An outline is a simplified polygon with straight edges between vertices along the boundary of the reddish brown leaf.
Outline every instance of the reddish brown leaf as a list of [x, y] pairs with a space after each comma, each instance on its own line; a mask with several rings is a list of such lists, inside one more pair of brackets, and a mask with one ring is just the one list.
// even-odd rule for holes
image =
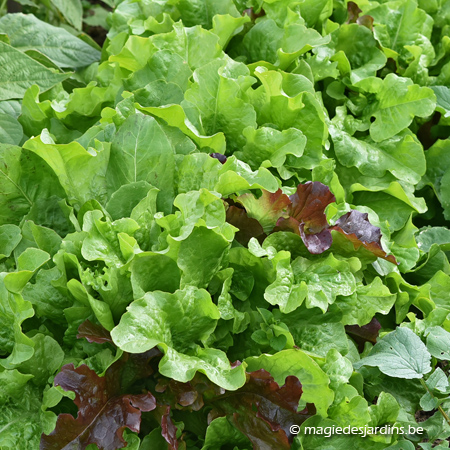
[[305, 245], [312, 254], [320, 254], [327, 250], [331, 245], [332, 239], [325, 213], [325, 208], [336, 199], [327, 186], [319, 182], [306, 182], [308, 183], [298, 185], [296, 193], [289, 197], [291, 203], [286, 210], [290, 218], [280, 218], [277, 223], [278, 230], [290, 230], [301, 236]]
[[102, 344], [107, 342], [111, 343], [113, 342], [111, 338], [110, 333], [105, 328], [100, 325], [94, 324], [87, 318], [78, 328], [78, 332], [77, 337], [78, 339], [85, 338], [88, 342], [93, 343], [93, 342]]
[[362, 11], [355, 2], [351, 1], [349, 1], [347, 5], [348, 18], [347, 23], [356, 23], [357, 19], [358, 19], [359, 15]]
[[380, 328], [381, 330], [381, 325], [378, 320], [374, 317], [369, 323], [363, 326], [353, 325], [349, 325], [345, 326], [345, 329], [348, 334], [352, 336], [357, 343], [360, 351], [363, 351], [365, 342], [370, 342], [376, 344], [379, 333]]
[[178, 441], [176, 435], [177, 429], [172, 420], [170, 416], [170, 405], [165, 405], [165, 409], [162, 415], [161, 420], [161, 433], [162, 435], [169, 445], [170, 450], [178, 450]]
[[227, 209], [226, 216], [226, 221], [240, 230], [235, 235], [235, 239], [246, 247], [253, 236], [262, 242], [266, 236], [261, 225], [256, 219], [248, 217], [247, 212], [243, 209], [232, 205]]
[[374, 17], [368, 15], [364, 15], [360, 17], [359, 17], [356, 22], [359, 25], [364, 26], [369, 29], [372, 30], [373, 30]]
[[309, 234], [318, 233], [328, 226], [327, 220], [324, 211], [328, 205], [336, 200], [334, 195], [332, 194], [327, 186], [319, 182], [306, 182], [308, 183], [298, 185], [296, 193], [290, 196], [291, 204], [288, 209], [288, 214], [299, 222], [305, 224], [305, 233]]
[[297, 378], [293, 376], [287, 377], [284, 385], [280, 387], [268, 372], [262, 369], [248, 374], [247, 383], [237, 391], [227, 393], [213, 402], [214, 408], [212, 416], [226, 415], [237, 428], [251, 440], [254, 450], [289, 449], [293, 438], [289, 430], [292, 425], [299, 425], [316, 412], [312, 408], [297, 412], [298, 405], [302, 392], [301, 384]]
[[75, 392], [75, 398], [74, 402], [78, 407], [78, 414], [76, 420], [71, 414], [59, 414], [55, 430], [48, 435], [43, 434], [41, 438], [40, 450], [61, 450], [67, 447], [83, 450], [90, 444], [96, 444], [100, 450], [114, 450], [122, 448], [127, 444], [123, 438], [124, 429], [128, 428], [139, 433], [141, 420], [141, 412], [154, 410], [157, 402], [151, 393], [135, 395], [118, 395], [119, 385], [116, 366], [111, 366], [104, 378], [100, 377], [85, 364], [75, 369], [73, 364], [66, 364], [55, 378], [55, 385], [60, 386], [65, 390]]
[[348, 241], [350, 241], [353, 245], [354, 249], [357, 250], [361, 247], [363, 247], [374, 255], [384, 259], [394, 264], [397, 264], [394, 256], [392, 255], [387, 256], [381, 245], [381, 230], [369, 222], [367, 213], [362, 213], [353, 209], [338, 219], [335, 226], [330, 229], [340, 232]]
[[223, 395], [225, 390], [213, 383], [203, 374], [197, 373], [190, 382], [184, 383], [172, 379], [160, 378], [156, 387], [156, 391], [163, 394], [162, 398], [163, 402], [171, 405], [175, 408], [180, 409], [180, 405], [184, 410], [188, 409], [194, 411], [200, 410], [205, 405], [204, 397], [209, 399]]

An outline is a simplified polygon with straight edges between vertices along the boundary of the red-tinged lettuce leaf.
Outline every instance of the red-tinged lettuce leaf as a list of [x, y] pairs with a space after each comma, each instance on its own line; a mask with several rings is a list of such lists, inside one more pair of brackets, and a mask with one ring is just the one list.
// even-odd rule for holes
[[351, 1], [349, 1], [347, 5], [348, 19], [346, 23], [356, 23], [357, 19], [358, 19], [359, 15], [362, 11], [355, 2]]
[[361, 211], [352, 210], [339, 218], [335, 226], [331, 227], [331, 230], [334, 230], [340, 233], [349, 241], [353, 244], [355, 250], [357, 250], [361, 247], [363, 247], [374, 255], [397, 265], [396, 258], [392, 255], [388, 256], [381, 246], [381, 232], [379, 228], [371, 224], [368, 218], [368, 214], [360, 212]]
[[315, 254], [319, 254], [329, 249], [332, 243], [332, 239], [325, 213], [325, 208], [336, 199], [327, 186], [319, 182], [306, 182], [308, 183], [298, 185], [296, 193], [289, 197], [291, 203], [286, 210], [290, 218], [280, 218], [277, 222], [277, 229], [284, 231], [292, 231], [300, 236], [310, 253]]
[[164, 410], [161, 416], [161, 433], [164, 438], [168, 444], [170, 450], [178, 450], [179, 445], [177, 440], [176, 433], [177, 429], [171, 418], [170, 413], [170, 405], [164, 405]]
[[120, 385], [117, 369], [119, 365], [111, 366], [104, 377], [100, 377], [85, 364], [75, 369], [73, 364], [66, 364], [54, 380], [56, 386], [61, 386], [64, 390], [76, 392], [74, 402], [78, 407], [78, 414], [76, 419], [70, 414], [59, 414], [54, 431], [48, 435], [43, 434], [41, 438], [40, 450], [61, 450], [65, 448], [75, 448], [83, 450], [90, 444], [96, 444], [100, 450], [114, 450], [123, 448], [126, 444], [123, 435], [125, 427], [138, 433], [140, 429], [142, 411], [153, 411], [156, 407], [156, 401], [151, 393], [135, 395], [119, 395]]
[[232, 205], [227, 209], [226, 216], [226, 221], [240, 230], [235, 235], [235, 239], [246, 247], [253, 236], [261, 242], [264, 240], [267, 235], [265, 234], [261, 225], [256, 219], [248, 217], [248, 215], [245, 209]]
[[156, 388], [156, 392], [161, 393], [161, 398], [163, 402], [172, 405], [173, 408], [196, 411], [200, 410], [205, 405], [205, 398], [210, 399], [223, 395], [226, 391], [219, 386], [213, 383], [203, 374], [197, 373], [192, 380], [186, 383], [179, 382], [173, 379], [163, 378], [159, 379]]
[[380, 328], [381, 330], [381, 325], [378, 320], [374, 317], [369, 323], [363, 326], [353, 325], [349, 325], [345, 326], [346, 332], [355, 340], [358, 345], [360, 351], [363, 351], [365, 342], [370, 342], [376, 344]]
[[360, 16], [362, 11], [355, 2], [350, 1], [347, 5], [348, 15], [348, 19], [346, 23], [356, 23], [359, 25], [365, 26], [371, 30], [373, 29], [373, 24], [374, 20], [372, 16], [366, 15]]
[[234, 392], [229, 392], [213, 401], [214, 411], [215, 416], [227, 416], [233, 425], [249, 438], [253, 445], [254, 450], [289, 449], [294, 438], [289, 429], [293, 425], [300, 425], [315, 413], [313, 406], [297, 413], [298, 404], [302, 394], [302, 388], [297, 376], [287, 376], [284, 385], [280, 387], [269, 373], [263, 369], [247, 374], [247, 383], [241, 388]]
[[227, 157], [224, 155], [220, 153], [211, 153], [210, 156], [215, 159], [220, 160], [218, 161], [222, 163], [220, 164], [225, 164], [226, 160], [227, 162]]
[[260, 198], [255, 198], [253, 194], [243, 194], [236, 199], [236, 202], [241, 204], [246, 210], [248, 217], [255, 219], [260, 223], [265, 233], [272, 231], [280, 217], [286, 216], [286, 211], [291, 202], [288, 196], [279, 189], [275, 193], [271, 193], [265, 190], [262, 190], [262, 194]]
[[93, 343], [97, 343], [102, 344], [108, 342], [113, 344], [109, 331], [104, 328], [103, 326], [92, 323], [88, 318], [78, 327], [77, 339], [85, 338], [88, 342]]

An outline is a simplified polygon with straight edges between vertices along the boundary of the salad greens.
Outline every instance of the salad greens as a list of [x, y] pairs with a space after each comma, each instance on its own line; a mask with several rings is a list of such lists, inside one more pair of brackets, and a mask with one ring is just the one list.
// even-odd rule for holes
[[[37, 1], [19, 0], [24, 12], [6, 15], [2, 4], [0, 23], [0, 448], [5, 450], [120, 449], [240, 450], [365, 448], [369, 449], [449, 449], [450, 425], [450, 137], [450, 0], [393, 0], [109, 0], [90, 9], [86, 2], [50, 0], [47, 15]], [[80, 29], [101, 26], [109, 30], [102, 47]]]

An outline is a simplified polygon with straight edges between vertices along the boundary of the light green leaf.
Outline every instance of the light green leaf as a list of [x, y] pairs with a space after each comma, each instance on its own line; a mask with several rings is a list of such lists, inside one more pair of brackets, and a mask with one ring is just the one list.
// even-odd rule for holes
[[80, 206], [85, 202], [94, 198], [103, 201], [106, 194], [105, 178], [106, 166], [110, 151], [104, 150], [97, 152], [92, 149], [93, 153], [86, 150], [78, 142], [72, 142], [69, 144], [55, 144], [45, 129], [41, 135], [29, 140], [24, 144], [24, 148], [30, 150], [40, 156], [52, 169], [57, 176], [67, 195], [69, 201], [76, 205]]
[[379, 5], [374, 4], [375, 8], [372, 8], [366, 13], [374, 18], [375, 22], [374, 33], [383, 46], [393, 50], [406, 60], [408, 52], [405, 46], [412, 45], [418, 45], [431, 54], [427, 58], [427, 63], [430, 64], [434, 57], [434, 50], [430, 43], [433, 20], [422, 9], [418, 8], [416, 0], [404, 0], [402, 1], [394, 1]]
[[109, 192], [113, 192], [126, 184], [144, 181], [161, 190], [158, 196], [158, 203], [163, 210], [170, 211], [174, 196], [175, 150], [166, 132], [165, 127], [161, 125], [152, 117], [140, 114], [134, 114], [127, 118], [120, 128], [112, 143], [106, 179]]
[[232, 0], [179, 0], [177, 4], [181, 14], [181, 18], [185, 26], [188, 27], [196, 25], [200, 25], [206, 29], [211, 29], [214, 16], [228, 14], [234, 17], [239, 17], [240, 14]]
[[36, 248], [30, 247], [23, 251], [17, 259], [17, 271], [6, 274], [4, 278], [4, 283], [6, 288], [13, 293], [19, 294], [27, 283], [38, 269], [46, 263], [50, 259], [50, 255], [46, 252]]
[[7, 272], [0, 275], [0, 350], [3, 355], [9, 355], [5, 358], [0, 360], [0, 364], [7, 369], [12, 369], [32, 356], [34, 351], [34, 342], [23, 333], [21, 327], [23, 321], [33, 316], [34, 312], [32, 304], [24, 300], [20, 294], [14, 294], [7, 290], [4, 282]]
[[237, 444], [241, 449], [243, 444], [246, 448], [251, 448], [251, 443], [245, 435], [240, 432], [237, 428], [232, 425], [226, 417], [218, 417], [211, 422], [206, 430], [205, 441], [201, 450], [215, 450], [228, 444], [236, 447]]
[[83, 218], [83, 230], [87, 235], [83, 241], [81, 252], [84, 258], [89, 261], [101, 260], [105, 262], [107, 266], [115, 267], [119, 267], [125, 264], [130, 257], [127, 253], [127, 248], [126, 243], [130, 242], [132, 246], [137, 246], [136, 242], [132, 236], [139, 226], [135, 221], [129, 218], [124, 218], [111, 222], [108, 217], [103, 220], [103, 212], [96, 210], [86, 212]]
[[151, 115], [164, 119], [168, 125], [179, 128], [185, 135], [189, 137], [201, 148], [209, 148], [214, 150], [215, 152], [225, 154], [225, 135], [221, 132], [217, 133], [212, 136], [204, 136], [187, 117], [186, 114], [181, 105], [170, 105], [158, 107], [144, 107], [136, 103], [136, 108]]
[[112, 330], [111, 335], [115, 344], [125, 351], [133, 353], [141, 353], [159, 345], [165, 354], [159, 365], [160, 373], [181, 382], [186, 382], [192, 379], [197, 370], [203, 373], [212, 381], [225, 389], [234, 390], [242, 386], [245, 382], [245, 364], [232, 369], [224, 353], [215, 349], [203, 349], [197, 344], [206, 340], [216, 327], [220, 314], [207, 291], [193, 287], [189, 287], [182, 290], [178, 290], [173, 294], [156, 291], [147, 293], [142, 299], [134, 301], [122, 317], [119, 325]]
[[379, 142], [394, 136], [406, 128], [410, 125], [415, 116], [420, 117], [427, 117], [433, 113], [436, 105], [436, 97], [430, 88], [417, 86], [409, 78], [401, 78], [391, 73], [382, 80], [378, 78], [367, 78], [355, 84], [367, 92], [376, 94], [377, 101], [369, 106], [368, 117], [374, 117], [375, 121], [370, 126], [370, 136], [375, 142]]
[[34, 342], [34, 353], [32, 357], [18, 366], [21, 373], [33, 375], [32, 383], [40, 386], [44, 385], [48, 382], [48, 378], [56, 372], [60, 367], [64, 358], [64, 352], [56, 340], [41, 333], [39, 333], [32, 337], [32, 341]]
[[15, 225], [10, 224], [0, 225], [0, 260], [11, 255], [12, 252], [20, 242], [22, 238], [20, 228]]
[[396, 330], [388, 334], [377, 343], [366, 357], [353, 365], [358, 368], [365, 365], [378, 367], [383, 373], [391, 377], [408, 379], [423, 378], [423, 375], [431, 371], [431, 356], [426, 347], [415, 333], [409, 329], [404, 327], [398, 327]]
[[329, 128], [332, 138], [337, 159], [343, 165], [347, 167], [356, 166], [362, 174], [372, 177], [383, 177], [387, 170], [399, 179], [410, 183], [417, 184], [425, 172], [425, 155], [421, 144], [412, 132], [406, 130], [389, 139], [379, 142], [374, 142], [371, 138], [359, 139], [352, 136], [343, 129], [342, 124], [337, 125], [337, 116], [333, 121], [337, 126], [332, 126]]
[[185, 94], [185, 100], [190, 103], [182, 102], [185, 109], [187, 105], [194, 105], [198, 110], [202, 127], [202, 134], [213, 135], [218, 132], [223, 132], [227, 140], [227, 148], [236, 149], [245, 143], [242, 132], [247, 126], [256, 127], [256, 114], [253, 106], [242, 99], [243, 95], [248, 88], [254, 83], [255, 79], [249, 76], [248, 68], [243, 64], [229, 60], [226, 65], [220, 59], [209, 63], [193, 72], [194, 82]]
[[376, 313], [388, 314], [396, 301], [397, 295], [390, 292], [388, 288], [384, 285], [379, 277], [376, 277], [370, 284], [357, 286], [356, 292], [347, 297], [338, 297], [335, 303], [339, 309], [343, 312], [343, 323], [346, 325], [356, 325], [363, 326], [370, 322]]
[[299, 284], [295, 285], [294, 275], [290, 261], [290, 253], [285, 251], [281, 251], [272, 260], [275, 268], [276, 268], [277, 277], [275, 281], [267, 287], [263, 297], [271, 304], [279, 306], [281, 312], [287, 314], [297, 309], [302, 304], [308, 293], [308, 288], [305, 282], [303, 281]]
[[279, 168], [283, 166], [288, 154], [293, 155], [298, 158], [302, 156], [307, 140], [304, 134], [299, 130], [294, 128], [290, 128], [281, 132], [273, 128], [263, 127], [256, 129], [249, 127], [242, 131], [246, 139], [246, 143], [241, 152], [235, 152], [235, 156], [251, 166], [252, 170], [257, 170], [262, 164], [265, 167], [275, 167]]

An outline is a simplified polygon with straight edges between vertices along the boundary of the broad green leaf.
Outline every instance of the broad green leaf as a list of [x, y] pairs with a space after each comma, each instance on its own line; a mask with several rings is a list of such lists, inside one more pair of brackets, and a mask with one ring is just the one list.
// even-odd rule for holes
[[71, 76], [68, 74], [57, 73], [45, 67], [15, 48], [0, 41], [0, 100], [21, 99], [28, 88], [35, 84], [44, 92]]
[[425, 172], [425, 155], [422, 146], [412, 132], [406, 130], [389, 139], [378, 142], [374, 142], [371, 138], [359, 139], [352, 136], [344, 130], [341, 124], [337, 125], [336, 117], [333, 121], [337, 126], [332, 126], [329, 128], [332, 138], [337, 159], [343, 165], [347, 167], [357, 167], [362, 174], [372, 177], [383, 177], [387, 171], [391, 172], [396, 178], [410, 183], [417, 184]]
[[244, 445], [244, 448], [250, 448], [251, 444], [247, 437], [243, 434], [235, 427], [232, 425], [226, 417], [218, 417], [211, 422], [206, 430], [205, 441], [201, 450], [214, 450], [228, 444], [236, 446], [237, 445]]
[[246, 143], [241, 152], [235, 152], [235, 156], [250, 165], [253, 170], [258, 169], [262, 164], [266, 167], [275, 167], [280, 168], [285, 164], [287, 154], [293, 155], [298, 158], [302, 156], [307, 140], [301, 131], [294, 128], [290, 128], [281, 132], [273, 128], [263, 127], [256, 129], [250, 127], [243, 130], [243, 133], [246, 139]]
[[223, 132], [227, 140], [227, 148], [233, 150], [242, 146], [245, 142], [242, 133], [245, 127], [256, 127], [256, 114], [252, 105], [246, 102], [242, 98], [245, 92], [255, 80], [249, 76], [249, 71], [245, 65], [230, 61], [225, 65], [220, 59], [205, 65], [194, 72], [194, 82], [185, 94], [185, 100], [197, 108], [202, 126], [202, 134], [213, 135], [218, 132]]
[[[34, 15], [14, 14], [9, 14], [0, 19], [0, 32], [4, 32], [8, 34], [11, 42], [11, 46], [21, 51], [25, 51], [30, 49], [39, 51], [60, 67], [80, 67], [87, 66], [100, 59], [100, 52], [62, 28], [53, 26], [39, 20]], [[71, 3], [75, 3], [74, 0], [56, 1], [67, 10]], [[80, 21], [70, 12], [73, 21]], [[43, 90], [47, 90], [37, 83]]]
[[136, 108], [142, 111], [165, 120], [168, 124], [168, 125], [179, 128], [185, 135], [189, 137], [201, 148], [209, 148], [218, 153], [225, 153], [225, 135], [221, 132], [217, 133], [212, 136], [204, 136], [190, 121], [182, 107], [179, 105], [170, 105], [158, 107], [144, 107], [136, 103]]
[[308, 403], [314, 403], [319, 415], [326, 417], [328, 408], [333, 401], [334, 393], [329, 387], [330, 379], [314, 360], [301, 350], [291, 349], [293, 350], [284, 350], [273, 355], [264, 354], [258, 357], [254, 357], [246, 358], [245, 362], [248, 366], [247, 371], [251, 372], [261, 369], [261, 368], [269, 372], [276, 382], [280, 385], [284, 384], [286, 377], [292, 375], [297, 377], [301, 383], [303, 392], [302, 396], [302, 400]]
[[180, 282], [181, 274], [176, 262], [171, 258], [163, 254], [150, 252], [144, 252], [137, 255], [133, 260], [130, 268], [131, 272], [131, 281], [135, 298], [143, 297], [145, 293], [158, 290], [172, 293], [180, 288]]
[[432, 327], [427, 330], [426, 331], [427, 340], [426, 341], [427, 348], [432, 356], [440, 360], [448, 360], [450, 357], [449, 347], [450, 343], [450, 333], [442, 328], [435, 326], [437, 327]]
[[206, 29], [210, 29], [212, 27], [212, 23], [214, 16], [219, 14], [221, 15], [228, 14], [234, 17], [239, 17], [240, 14], [232, 0], [179, 0], [177, 5], [180, 11], [183, 24], [187, 27], [199, 25]]
[[169, 51], [166, 50], [162, 51], [158, 51], [151, 56], [144, 68], [134, 72], [128, 79], [123, 80], [125, 88], [130, 91], [134, 91], [145, 86], [153, 81], [164, 80], [169, 83], [173, 83], [180, 87], [183, 92], [187, 89], [190, 77], [192, 76], [192, 72], [185, 62], [183, 58], [177, 54], [172, 53]]
[[219, 37], [197, 25], [196, 27], [186, 28], [180, 22], [173, 24], [173, 30], [169, 33], [155, 35], [151, 40], [154, 46], [160, 50], [168, 50], [181, 56], [191, 69], [194, 70], [223, 55], [223, 53], [219, 45]]
[[119, 267], [125, 264], [131, 257], [128, 253], [130, 245], [137, 248], [136, 242], [132, 236], [139, 227], [135, 221], [129, 218], [124, 218], [111, 222], [108, 217], [103, 220], [103, 212], [96, 210], [86, 212], [83, 218], [83, 230], [86, 234], [81, 248], [81, 252], [84, 258], [89, 261], [100, 260], [104, 261], [108, 267]]
[[436, 96], [437, 100], [437, 105], [436, 109], [443, 114], [445, 118], [450, 117], [450, 89], [445, 86], [431, 86]]
[[245, 36], [243, 40], [244, 49], [249, 63], [256, 63], [260, 61], [266, 61], [280, 67], [282, 69], [286, 69], [296, 58], [314, 48], [320, 46], [330, 41], [328, 36], [323, 37], [314, 29], [305, 27], [303, 24], [296, 23], [285, 26], [284, 29], [279, 27], [272, 19], [267, 19], [256, 24]]
[[[314, 95], [309, 90], [310, 83], [299, 83], [291, 84], [292, 77], [284, 78], [279, 72], [263, 70], [265, 68], [258, 68], [255, 74], [263, 84], [251, 94], [251, 99], [257, 113], [257, 121], [259, 126], [265, 126], [269, 125], [280, 130], [287, 130], [293, 127], [301, 130], [307, 139], [303, 157], [299, 158], [288, 156], [286, 166], [312, 168], [320, 162], [323, 146], [328, 134], [327, 128], [325, 124], [325, 116], [322, 106]], [[289, 92], [289, 84], [297, 88]]]
[[299, 5], [302, 18], [304, 18], [308, 27], [314, 27], [319, 21], [323, 21], [327, 19], [331, 14], [333, 10], [333, 5], [331, 0], [306, 0]]
[[[349, 74], [351, 83], [355, 83], [362, 79], [376, 75], [376, 72], [386, 64], [387, 58], [379, 48], [371, 30], [363, 26], [356, 24], [343, 24], [332, 36], [332, 40], [329, 46], [333, 48], [336, 53], [343, 52], [350, 63], [351, 73]], [[333, 57], [336, 61], [337, 54]]]
[[21, 373], [33, 375], [32, 383], [38, 385], [44, 385], [48, 382], [48, 378], [56, 372], [60, 367], [64, 358], [64, 352], [56, 340], [49, 336], [39, 333], [32, 337], [34, 344], [34, 353], [32, 357], [26, 361], [20, 364], [19, 369]]
[[11, 272], [5, 275], [4, 280], [5, 287], [12, 293], [19, 294], [30, 279], [39, 268], [49, 261], [50, 255], [46, 252], [37, 248], [29, 247], [17, 257], [17, 272]]
[[41, 136], [28, 140], [24, 145], [24, 147], [40, 156], [52, 169], [57, 176], [67, 195], [69, 201], [75, 205], [80, 206], [87, 201], [93, 198], [103, 201], [106, 193], [105, 178], [106, 166], [109, 155], [107, 150], [92, 153], [83, 148], [79, 143], [73, 142], [69, 144], [55, 144], [45, 129]]
[[392, 377], [409, 379], [420, 378], [431, 371], [431, 356], [426, 347], [415, 333], [409, 329], [404, 327], [398, 327], [396, 330], [388, 334], [377, 343], [366, 357], [353, 365], [358, 368], [364, 365], [377, 367], [385, 374]]
[[182, 290], [178, 290], [173, 294], [156, 291], [147, 293], [143, 298], [133, 302], [123, 316], [118, 326], [113, 329], [111, 333], [113, 340], [121, 349], [133, 353], [141, 353], [158, 345], [165, 354], [159, 365], [161, 374], [182, 382], [186, 382], [192, 379], [197, 371], [202, 372], [215, 383], [226, 389], [234, 390], [242, 386], [245, 382], [244, 365], [231, 369], [230, 364], [224, 353], [215, 349], [204, 349], [197, 344], [203, 341], [214, 331], [220, 315], [210, 296], [205, 290], [189, 287]]
[[225, 50], [228, 44], [232, 37], [239, 33], [243, 30], [244, 24], [250, 22], [250, 17], [246, 15], [239, 17], [235, 17], [229, 14], [224, 14], [222, 15], [217, 15], [213, 17], [213, 26], [211, 31], [219, 37], [219, 45]]
[[434, 57], [434, 52], [429, 40], [431, 38], [432, 22], [432, 18], [425, 13], [422, 9], [418, 8], [417, 0], [405, 0], [401, 1], [391, 1], [374, 8], [369, 9], [368, 14], [373, 17], [376, 23], [374, 33], [383, 46], [393, 50], [406, 59], [407, 51], [404, 46], [417, 44], [431, 54], [428, 57], [428, 63], [430, 63]]
[[343, 313], [343, 318], [342, 320], [345, 325], [356, 325], [363, 326], [370, 322], [377, 312], [385, 315], [389, 313], [396, 300], [397, 296], [391, 293], [388, 288], [384, 285], [378, 276], [370, 284], [358, 286], [355, 293], [347, 297], [338, 297], [335, 304]]
[[56, 282], [61, 279], [62, 274], [56, 266], [54, 268], [46, 270], [42, 269], [37, 273], [35, 282], [26, 284], [22, 292], [23, 298], [32, 304], [35, 309], [37, 317], [45, 317], [57, 324], [65, 325], [67, 323], [63, 311], [73, 305], [73, 299], [65, 294], [66, 288], [62, 289], [55, 286]]
[[295, 310], [302, 304], [308, 293], [308, 287], [304, 281], [295, 285], [294, 276], [290, 261], [290, 252], [281, 251], [273, 260], [273, 263], [277, 273], [277, 278], [272, 284], [267, 287], [264, 297], [270, 304], [279, 306], [281, 312], [287, 314]]
[[299, 256], [292, 264], [296, 283], [306, 284], [307, 292], [305, 303], [307, 308], [319, 307], [324, 313], [327, 309], [329, 304], [334, 303], [337, 295], [348, 296], [352, 294], [356, 291], [356, 282], [354, 274], [360, 267], [360, 261], [356, 258], [350, 258], [346, 260], [338, 260], [331, 253], [325, 258], [319, 259], [315, 262]]
[[11, 224], [6, 224], [1, 226], [0, 227], [0, 260], [11, 255], [12, 252], [20, 242], [22, 238], [21, 231], [19, 227], [15, 225]]
[[0, 364], [7, 369], [12, 369], [32, 356], [34, 351], [34, 342], [22, 332], [21, 326], [23, 321], [33, 316], [34, 312], [32, 304], [24, 300], [20, 294], [14, 294], [7, 290], [4, 281], [8, 273], [1, 273], [0, 278], [0, 349], [3, 355], [8, 355], [0, 360]]
[[376, 101], [369, 106], [367, 116], [376, 118], [370, 126], [370, 136], [375, 142], [379, 142], [394, 136], [406, 128], [410, 125], [415, 116], [425, 118], [433, 113], [436, 105], [436, 97], [431, 89], [413, 84], [411, 80], [407, 78], [401, 78], [393, 74], [388, 74], [383, 80], [371, 77], [354, 84], [365, 91], [376, 95]]
[[158, 196], [158, 203], [165, 210], [170, 211], [174, 196], [175, 150], [168, 137], [165, 127], [159, 124], [154, 118], [140, 114], [135, 114], [126, 119], [120, 128], [112, 143], [106, 178], [109, 193], [116, 191], [125, 184], [145, 181], [161, 190]]
[[344, 326], [342, 322], [342, 313], [335, 308], [331, 308], [329, 312], [323, 313], [319, 308], [307, 309], [303, 306], [289, 314], [277, 315], [280, 321], [286, 324], [294, 339], [295, 344], [303, 350], [325, 358], [328, 353], [331, 349], [335, 349], [341, 354], [346, 355], [349, 350], [349, 345]]
[[0, 192], [2, 192], [0, 199], [0, 224], [19, 224], [23, 217], [30, 212], [39, 200], [43, 198], [49, 198], [53, 195], [57, 195], [64, 196], [62, 189], [54, 173], [42, 159], [31, 153], [23, 150], [15, 146], [0, 144]]
[[450, 251], [450, 230], [445, 227], [427, 227], [420, 230], [417, 236], [417, 246], [423, 251], [428, 252], [433, 244], [439, 244], [444, 251]]
[[20, 144], [23, 137], [23, 130], [21, 124], [17, 120], [17, 119], [7, 114], [0, 113], [0, 142], [5, 144], [18, 145]]
[[77, 29], [81, 31], [82, 25], [83, 8], [82, 5], [81, 0], [51, 0], [51, 2], [61, 13], [67, 21]]

